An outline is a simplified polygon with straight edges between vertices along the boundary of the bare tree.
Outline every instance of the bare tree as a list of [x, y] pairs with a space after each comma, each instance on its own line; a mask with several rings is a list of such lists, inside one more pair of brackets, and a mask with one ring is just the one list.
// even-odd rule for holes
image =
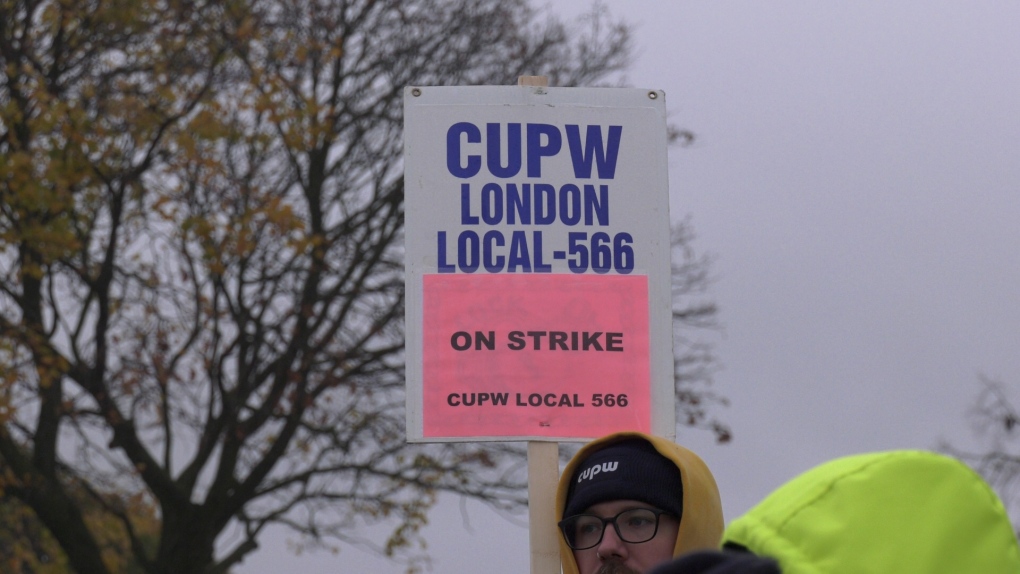
[[[0, 395], [0, 484], [36, 513], [78, 573], [115, 572], [99, 531], [116, 520], [139, 571], [223, 573], [253, 551], [266, 525], [283, 524], [313, 539], [357, 543], [360, 527], [382, 521], [395, 527], [380, 550], [393, 555], [414, 541], [438, 492], [451, 492], [510, 509], [526, 503], [519, 444], [406, 445], [403, 425], [402, 88], [406, 85], [510, 84], [520, 75], [545, 74], [559, 87], [615, 80], [631, 56], [629, 30], [597, 7], [573, 29], [532, 9], [525, 0], [252, 0], [202, 3], [188, 0], [0, 0]], [[677, 364], [690, 425], [715, 427], [702, 409], [709, 394], [690, 383], [704, 380], [710, 356], [694, 345]], [[676, 275], [692, 289], [702, 280], [707, 263], [688, 253]], [[713, 305], [681, 302], [677, 318], [698, 324], [714, 316]], [[138, 506], [152, 505], [161, 523], [157, 541], [144, 526], [152, 517]], [[78, 502], [90, 499], [87, 516]]]
[[674, 361], [674, 377], [678, 425], [708, 430], [714, 434], [717, 442], [726, 444], [733, 437], [730, 427], [715, 415], [712, 407], [729, 405], [727, 399], [713, 389], [714, 375], [719, 367], [713, 343], [705, 338], [706, 333], [718, 332], [721, 328], [718, 322], [718, 307], [706, 294], [711, 283], [711, 256], [694, 250], [694, 231], [689, 217], [673, 224], [672, 233], [672, 282]]
[[940, 449], [965, 461], [984, 477], [999, 495], [1013, 520], [1014, 530], [1020, 534], [1020, 414], [1010, 397], [1010, 387], [1000, 381], [983, 376], [979, 378], [981, 388], [968, 414], [974, 432], [984, 446], [975, 451], [960, 448], [944, 443]]

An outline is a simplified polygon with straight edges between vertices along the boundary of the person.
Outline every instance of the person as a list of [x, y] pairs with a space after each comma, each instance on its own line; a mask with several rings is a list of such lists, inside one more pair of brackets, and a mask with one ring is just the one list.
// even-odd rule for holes
[[558, 484], [556, 517], [561, 532], [560, 551], [563, 574], [645, 574], [655, 566], [683, 553], [701, 549], [718, 548], [724, 525], [720, 496], [715, 480], [705, 463], [690, 450], [663, 438], [636, 432], [620, 432], [597, 439], [581, 448], [566, 466]]
[[958, 459], [930, 451], [899, 450], [855, 455], [829, 461], [790, 480], [726, 528], [722, 551], [693, 553], [655, 568], [652, 574], [851, 574], [874, 573], [921, 574], [1020, 574], [1020, 547], [1001, 500], [979, 475]]

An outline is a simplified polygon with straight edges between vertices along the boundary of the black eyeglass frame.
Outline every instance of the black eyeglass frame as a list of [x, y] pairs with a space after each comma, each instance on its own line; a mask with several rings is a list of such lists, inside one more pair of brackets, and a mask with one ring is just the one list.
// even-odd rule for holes
[[[579, 514], [568, 517], [559, 522], [558, 526], [568, 546], [573, 550], [584, 550], [592, 548], [600, 544], [606, 531], [606, 524], [612, 524], [617, 536], [624, 542], [632, 544], [644, 543], [653, 539], [657, 534], [661, 516], [666, 515], [671, 517], [678, 518], [675, 514], [665, 510], [646, 508], [631, 508], [622, 511], [611, 517], [605, 518], [591, 514]], [[617, 523], [617, 519], [622, 515], [637, 510], [646, 511], [654, 514], [655, 518], [655, 526], [651, 535], [644, 540], [638, 541], [632, 541], [628, 540], [623, 536]], [[602, 526], [600, 534], [597, 540], [592, 545], [581, 547], [574, 546], [565, 528], [567, 522], [572, 521], [585, 516], [591, 517], [600, 521]]]

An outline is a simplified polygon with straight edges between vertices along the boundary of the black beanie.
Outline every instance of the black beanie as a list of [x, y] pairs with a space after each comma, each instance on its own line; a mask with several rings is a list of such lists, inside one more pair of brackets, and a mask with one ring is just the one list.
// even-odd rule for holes
[[641, 501], [681, 517], [683, 508], [683, 494], [682, 481], [679, 469], [675, 463], [658, 452], [651, 443], [642, 439], [629, 439], [621, 442], [614, 443], [592, 453], [577, 466], [571, 481], [563, 514], [564, 518], [583, 513], [588, 507], [605, 501], [627, 499]]

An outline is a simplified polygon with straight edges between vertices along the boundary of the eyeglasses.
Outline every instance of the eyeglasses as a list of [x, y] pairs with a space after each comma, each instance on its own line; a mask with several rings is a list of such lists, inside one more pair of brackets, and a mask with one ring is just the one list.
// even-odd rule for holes
[[660, 516], [664, 514], [672, 516], [668, 511], [640, 508], [624, 510], [610, 519], [588, 514], [582, 514], [569, 517], [559, 522], [559, 526], [570, 548], [574, 550], [582, 550], [594, 547], [602, 541], [606, 525], [611, 523], [620, 539], [629, 543], [644, 543], [655, 537], [658, 528]]

